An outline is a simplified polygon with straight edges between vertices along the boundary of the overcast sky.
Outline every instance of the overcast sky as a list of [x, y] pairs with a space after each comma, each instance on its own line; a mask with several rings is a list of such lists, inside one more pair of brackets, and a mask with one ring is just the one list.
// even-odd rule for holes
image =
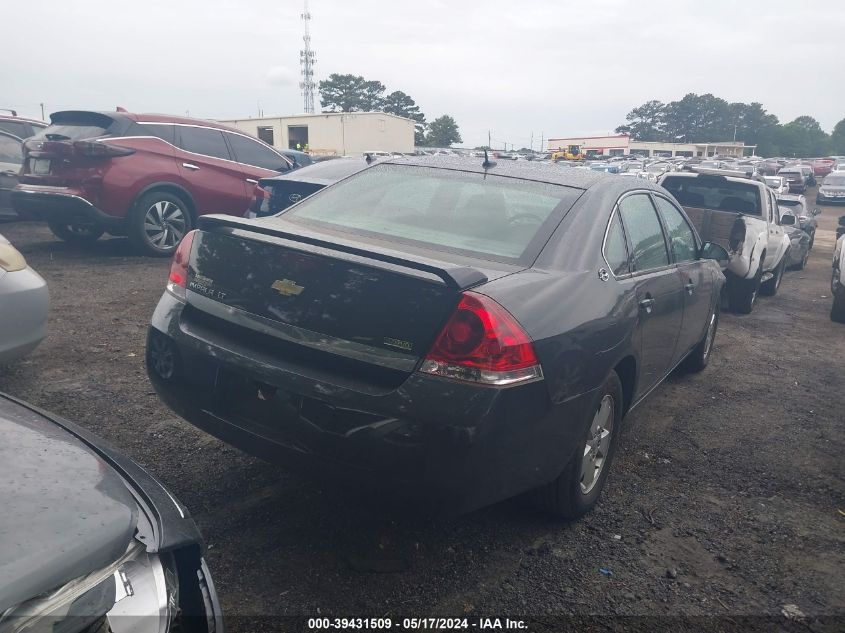
[[[731, 101], [760, 101], [784, 123], [804, 113], [816, 117], [827, 132], [845, 115], [845, 83], [842, 72], [845, 1], [799, 2], [792, 0], [603, 0], [485, 1], [310, 0], [317, 81], [333, 73], [355, 73], [411, 94], [429, 120], [447, 112], [457, 120], [466, 146], [485, 143], [489, 128], [494, 139], [522, 146], [549, 137], [613, 132], [632, 108], [650, 99], [673, 101], [690, 92], [711, 93]], [[113, 109], [117, 104], [135, 112], [162, 112], [208, 118], [257, 117], [259, 106], [267, 116], [302, 112], [297, 51], [302, 47], [302, 0], [62, 0], [29, 0], [5, 5], [4, 62], [0, 68], [0, 108], [17, 108], [21, 114], [39, 117], [42, 101], [47, 113], [64, 109]]]

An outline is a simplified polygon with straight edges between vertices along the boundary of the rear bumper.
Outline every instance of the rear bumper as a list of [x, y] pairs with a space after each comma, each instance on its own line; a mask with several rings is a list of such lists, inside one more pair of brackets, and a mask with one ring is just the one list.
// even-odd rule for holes
[[[229, 341], [211, 341], [181, 320], [184, 304], [165, 293], [154, 314], [148, 340], [147, 363], [149, 378], [163, 401], [186, 420], [236, 447], [267, 460], [335, 481], [351, 482], [434, 511], [463, 512], [519, 494], [557, 478], [579, 444], [596, 393], [590, 392], [553, 405], [543, 381], [503, 389], [464, 384], [413, 372], [398, 388], [381, 394], [365, 393], [329, 380], [318, 379], [281, 358], [269, 359]], [[172, 346], [177, 358], [176, 371], [170, 378], [159, 374], [149, 353], [156, 338]]]
[[28, 185], [19, 185], [10, 194], [11, 205], [22, 219], [90, 224], [106, 229], [118, 227], [125, 223], [125, 218], [117, 217], [108, 214], [98, 208], [84, 196], [81, 190], [74, 188]]
[[49, 294], [45, 281], [31, 267], [24, 270], [0, 274], [0, 350], [0, 364], [21, 358], [33, 350], [45, 338], [49, 304]]

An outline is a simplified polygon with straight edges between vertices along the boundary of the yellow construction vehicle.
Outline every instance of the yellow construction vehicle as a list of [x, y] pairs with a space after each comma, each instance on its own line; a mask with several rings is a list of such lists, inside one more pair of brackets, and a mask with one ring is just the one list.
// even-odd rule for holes
[[579, 161], [584, 160], [584, 155], [582, 154], [580, 145], [568, 145], [566, 149], [560, 148], [551, 154], [551, 158], [553, 162], [562, 160]]

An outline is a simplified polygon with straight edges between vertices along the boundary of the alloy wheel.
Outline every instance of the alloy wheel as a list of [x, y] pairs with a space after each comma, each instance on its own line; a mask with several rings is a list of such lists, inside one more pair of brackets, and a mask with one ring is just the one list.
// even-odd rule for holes
[[186, 232], [187, 222], [184, 210], [173, 202], [165, 200], [154, 203], [147, 209], [144, 220], [144, 231], [147, 241], [155, 248], [159, 250], [170, 250], [177, 245]]
[[149, 355], [152, 362], [153, 368], [157, 375], [166, 380], [170, 379], [174, 376], [176, 369], [176, 362], [175, 355], [171, 346], [167, 340], [159, 336], [155, 336], [150, 339], [150, 344]]
[[582, 494], [588, 494], [592, 491], [599, 479], [603, 468], [607, 460], [611, 444], [611, 438], [613, 430], [614, 412], [614, 400], [610, 394], [606, 394], [602, 399], [592, 421], [588, 437], [583, 452], [580, 485]]

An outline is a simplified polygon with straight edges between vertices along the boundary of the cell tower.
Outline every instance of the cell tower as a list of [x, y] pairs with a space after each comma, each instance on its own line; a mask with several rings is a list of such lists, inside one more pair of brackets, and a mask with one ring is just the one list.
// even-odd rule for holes
[[301, 74], [302, 80], [299, 85], [302, 90], [304, 101], [304, 109], [305, 113], [314, 113], [315, 109], [314, 98], [314, 91], [315, 87], [314, 74], [315, 54], [311, 47], [311, 42], [309, 24], [311, 19], [311, 15], [308, 8], [308, 0], [304, 1], [304, 11], [301, 15], [304, 25], [304, 47], [300, 52], [300, 58]]

